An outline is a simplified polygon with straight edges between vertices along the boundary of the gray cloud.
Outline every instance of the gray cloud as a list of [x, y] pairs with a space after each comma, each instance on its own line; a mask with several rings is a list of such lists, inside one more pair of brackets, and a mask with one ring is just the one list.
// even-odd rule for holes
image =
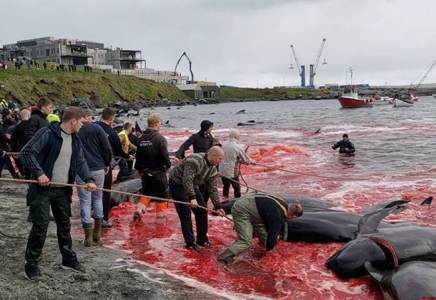
[[[177, 60], [185, 50], [192, 61], [194, 74], [199, 81], [204, 79], [230, 85], [260, 87], [282, 85], [284, 76], [285, 85], [299, 85], [300, 80], [296, 69], [289, 71], [289, 64], [296, 66], [289, 45], [294, 45], [301, 63], [307, 66], [314, 62], [323, 38], [327, 39], [321, 61], [326, 58], [328, 65], [319, 64], [315, 84], [345, 83], [345, 73], [351, 65], [354, 70], [355, 82], [365, 82], [373, 85], [392, 84], [409, 84], [436, 56], [436, 41], [432, 35], [435, 25], [436, 2], [432, 1], [246, 1], [67, 1], [16, 1], [1, 1], [7, 7], [21, 7], [1, 16], [3, 24], [10, 24], [9, 29], [2, 31], [1, 43], [6, 44], [28, 38], [46, 36], [87, 39], [104, 42], [106, 46], [120, 46], [126, 49], [141, 49], [149, 67], [164, 70], [173, 70]], [[182, 61], [177, 70], [189, 76], [188, 62]], [[429, 75], [426, 82], [436, 82], [436, 70]], [[19, 19], [13, 12], [19, 11]]]

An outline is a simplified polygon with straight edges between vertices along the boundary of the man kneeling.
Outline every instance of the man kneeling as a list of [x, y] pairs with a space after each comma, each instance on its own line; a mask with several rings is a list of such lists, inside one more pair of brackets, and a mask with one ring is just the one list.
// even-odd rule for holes
[[281, 229], [288, 219], [301, 216], [303, 212], [302, 206], [297, 203], [286, 204], [282, 199], [265, 194], [253, 193], [249, 193], [236, 200], [232, 208], [231, 212], [234, 222], [234, 228], [238, 236], [234, 243], [218, 257], [218, 261], [224, 264], [228, 264], [232, 262], [235, 256], [249, 248], [252, 242], [253, 234], [258, 238], [260, 243], [265, 246], [267, 251], [272, 250], [276, 244]]

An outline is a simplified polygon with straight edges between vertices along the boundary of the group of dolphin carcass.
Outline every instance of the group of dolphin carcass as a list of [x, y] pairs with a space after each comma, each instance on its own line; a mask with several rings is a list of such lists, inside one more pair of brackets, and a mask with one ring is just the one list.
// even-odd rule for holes
[[[369, 207], [360, 215], [332, 209], [336, 205], [315, 199], [285, 194], [273, 194], [284, 199], [287, 203], [296, 201], [302, 204], [305, 213], [297, 219], [288, 220], [288, 226], [287, 241], [292, 242], [323, 243], [346, 242], [341, 248], [327, 260], [326, 267], [331, 270], [339, 277], [343, 279], [354, 278], [369, 275], [378, 282], [386, 299], [436, 299], [436, 228], [429, 226], [421, 226], [403, 222], [391, 223], [381, 221], [387, 216], [406, 208], [409, 201], [405, 200], [392, 201], [373, 205]], [[228, 200], [223, 203], [223, 209], [229, 214], [235, 200]], [[428, 197], [420, 205], [430, 205], [434, 197]]]

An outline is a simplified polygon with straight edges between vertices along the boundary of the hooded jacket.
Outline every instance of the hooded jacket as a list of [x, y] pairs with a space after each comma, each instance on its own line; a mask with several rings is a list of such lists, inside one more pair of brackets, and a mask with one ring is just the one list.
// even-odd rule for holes
[[[36, 134], [23, 148], [20, 152], [20, 157], [23, 161], [24, 165], [32, 172], [32, 179], [36, 179], [40, 176], [45, 174], [51, 181], [52, 178], [54, 165], [59, 155], [63, 143], [60, 124], [55, 122], [47, 127], [40, 129]], [[72, 153], [68, 177], [68, 183], [74, 183], [77, 174], [85, 183], [94, 182], [85, 159], [81, 141], [76, 134], [72, 134]], [[30, 185], [38, 186], [40, 189], [46, 188], [34, 183]]]
[[212, 146], [213, 140], [213, 136], [204, 132], [214, 125], [211, 121], [205, 120], [201, 122], [201, 130], [196, 133], [191, 135], [188, 140], [183, 143], [178, 150], [175, 155], [176, 158], [185, 158], [184, 152], [189, 149], [192, 144], [193, 147], [193, 153], [206, 153]]

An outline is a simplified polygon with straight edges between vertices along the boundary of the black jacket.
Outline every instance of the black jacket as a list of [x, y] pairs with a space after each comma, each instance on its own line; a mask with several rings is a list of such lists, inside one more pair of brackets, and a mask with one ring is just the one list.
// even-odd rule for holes
[[30, 118], [28, 124], [27, 128], [24, 131], [24, 138], [27, 142], [28, 141], [35, 135], [38, 130], [49, 125], [49, 123], [46, 119], [46, 115], [38, 109], [34, 109]]
[[136, 160], [135, 169], [142, 173], [144, 170], [151, 171], [163, 171], [166, 169], [171, 167], [171, 163], [168, 152], [167, 143], [166, 139], [161, 135], [156, 130], [147, 128], [147, 129], [139, 140], [139, 146], [137, 150], [136, 156]]
[[112, 158], [112, 152], [110, 144], [106, 134], [102, 127], [96, 124], [84, 122], [82, 127], [78, 134], [78, 135], [82, 142], [84, 154], [88, 165], [91, 172], [92, 171], [101, 170], [105, 167], [110, 165]]
[[119, 157], [128, 158], [131, 156], [130, 155], [124, 152], [121, 144], [120, 139], [117, 133], [112, 127], [101, 121], [96, 123], [97, 124], [101, 126], [105, 132], [107, 136], [112, 149], [113, 155]]
[[29, 120], [23, 120], [25, 121], [21, 121], [18, 125], [16, 125], [13, 133], [11, 137], [11, 147], [13, 152], [17, 152], [21, 150], [28, 141], [28, 140], [25, 135], [25, 130], [26, 130], [28, 126]]
[[[355, 152], [354, 144], [349, 141], [345, 142], [342, 139], [335, 144], [332, 147], [333, 150], [340, 148], [339, 153], [349, 153], [351, 154]], [[345, 148], [348, 148], [349, 150], [350, 151], [346, 151]]]
[[255, 199], [257, 209], [260, 216], [265, 226], [267, 233], [266, 250], [272, 250], [276, 245], [278, 236], [283, 225], [286, 220], [287, 208], [287, 204], [282, 200], [277, 198], [276, 197], [274, 201], [271, 196], [260, 194], [256, 194]]
[[185, 157], [184, 153], [192, 144], [194, 153], [205, 153], [212, 147], [213, 137], [212, 135], [207, 134], [206, 135], [204, 131], [199, 131], [199, 132], [191, 135], [188, 140], [183, 143], [178, 150], [175, 155], [175, 157], [179, 158], [183, 158]]
[[9, 143], [10, 141], [11, 140], [6, 137], [5, 132], [3, 125], [4, 124], [0, 124], [0, 148], [7, 151], [10, 150]]

